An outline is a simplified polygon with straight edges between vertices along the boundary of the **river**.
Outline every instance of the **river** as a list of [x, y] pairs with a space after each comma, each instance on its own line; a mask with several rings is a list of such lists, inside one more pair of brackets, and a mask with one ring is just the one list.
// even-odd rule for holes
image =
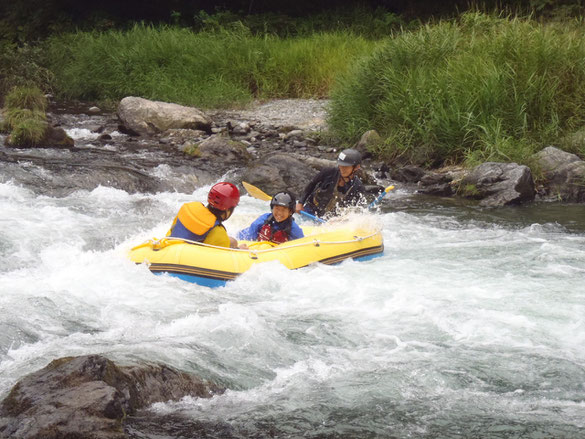
[[[92, 189], [50, 190], [42, 185], [49, 172], [41, 162], [22, 162], [36, 179], [21, 178], [14, 164], [1, 165], [0, 201], [0, 399], [25, 375], [46, 366], [53, 359], [69, 355], [102, 354], [120, 364], [158, 361], [226, 386], [226, 393], [207, 399], [186, 398], [178, 402], [156, 404], [128, 421], [130, 437], [155, 439], [189, 437], [226, 438], [582, 438], [585, 425], [585, 206], [546, 204], [491, 210], [447, 200], [420, 197], [400, 188], [388, 195], [379, 213], [363, 215], [383, 227], [385, 255], [367, 262], [348, 261], [336, 266], [317, 265], [291, 272], [276, 263], [254, 268], [224, 288], [210, 289], [165, 276], [153, 276], [146, 267], [133, 265], [126, 257], [127, 249], [143, 240], [164, 234], [182, 202], [204, 199], [210, 183], [185, 191], [169, 189], [157, 192], [127, 191], [104, 183]], [[226, 226], [231, 235], [267, 209], [267, 203], [245, 196]], [[177, 178], [177, 168], [159, 166], [153, 171], [160, 179]]]

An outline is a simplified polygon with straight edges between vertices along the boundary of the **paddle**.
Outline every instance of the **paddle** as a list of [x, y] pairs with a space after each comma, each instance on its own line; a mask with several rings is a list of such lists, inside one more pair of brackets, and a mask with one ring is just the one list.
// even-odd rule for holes
[[386, 190], [379, 195], [378, 195], [376, 199], [371, 202], [368, 206], [368, 209], [372, 209], [374, 207], [382, 200], [385, 195], [395, 188], [395, 186], [391, 185], [384, 189]]
[[[272, 199], [272, 197], [261, 190], [257, 187], [242, 180], [242, 184], [249, 194], [253, 197], [264, 201], [268, 201]], [[311, 214], [302, 210], [301, 209], [300, 213], [305, 216], [317, 222], [325, 223], [326, 221]]]

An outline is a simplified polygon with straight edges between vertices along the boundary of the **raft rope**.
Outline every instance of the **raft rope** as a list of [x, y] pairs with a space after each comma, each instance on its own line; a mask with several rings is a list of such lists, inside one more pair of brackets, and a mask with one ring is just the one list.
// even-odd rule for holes
[[[200, 242], [182, 238], [169, 237], [159, 239], [153, 238], [133, 248], [132, 250], [148, 245], [155, 249], [157, 248], [163, 248], [170, 244], [168, 241], [174, 241], [177, 243], [183, 242], [206, 247], [234, 251], [247, 252], [254, 254], [279, 250], [283, 247], [278, 246], [265, 249], [243, 249], [211, 245]], [[323, 241], [316, 239], [309, 242], [305, 242], [287, 245], [283, 248], [291, 248], [307, 246], [312, 246], [319, 247], [320, 245], [341, 244], [346, 244], [363, 241], [376, 235], [380, 232], [379, 231], [365, 236], [358, 236], [354, 235], [354, 240], [338, 241]]]

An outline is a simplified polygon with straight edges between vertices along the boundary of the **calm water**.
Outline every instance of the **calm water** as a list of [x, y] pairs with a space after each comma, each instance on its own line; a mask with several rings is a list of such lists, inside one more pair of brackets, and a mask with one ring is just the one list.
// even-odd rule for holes
[[[384, 229], [385, 255], [369, 262], [348, 261], [338, 266], [316, 266], [291, 272], [276, 263], [255, 268], [224, 288], [210, 289], [165, 276], [157, 276], [125, 259], [126, 250], [145, 239], [163, 235], [182, 202], [204, 198], [209, 185], [190, 193], [132, 194], [105, 186], [61, 196], [40, 195], [41, 190], [6, 180], [0, 184], [0, 376], [0, 398], [23, 376], [45, 366], [52, 359], [69, 355], [102, 354], [121, 364], [143, 361], [159, 361], [216, 382], [229, 389], [221, 396], [153, 405], [131, 431], [140, 438], [204, 437], [365, 438], [581, 438], [585, 429], [585, 206], [536, 205], [531, 207], [490, 210], [415, 197], [400, 190], [389, 195], [382, 212], [353, 219], [377, 223]], [[268, 208], [265, 203], [245, 196], [233, 217], [225, 224], [232, 234]]]

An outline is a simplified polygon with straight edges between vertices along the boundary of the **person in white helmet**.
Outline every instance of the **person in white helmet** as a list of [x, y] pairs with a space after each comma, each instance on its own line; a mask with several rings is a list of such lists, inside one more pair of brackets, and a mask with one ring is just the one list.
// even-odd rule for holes
[[318, 173], [307, 185], [300, 199], [296, 206], [296, 212], [303, 210], [311, 214], [321, 217], [328, 213], [336, 211], [337, 207], [344, 207], [358, 204], [364, 201], [365, 188], [359, 177], [356, 174], [359, 170], [361, 166], [361, 154], [356, 149], [346, 149], [339, 154], [336, 167], [325, 168]]

